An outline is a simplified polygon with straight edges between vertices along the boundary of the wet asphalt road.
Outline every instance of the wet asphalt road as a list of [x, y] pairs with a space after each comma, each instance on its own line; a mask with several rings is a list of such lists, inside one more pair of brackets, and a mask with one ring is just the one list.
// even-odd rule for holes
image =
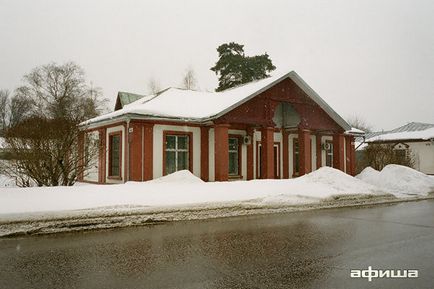
[[[8, 239], [0, 239], [0, 288], [199, 288], [395, 288], [434, 288], [434, 201], [421, 201], [368, 208], [337, 209], [295, 213], [231, 218], [203, 221], [177, 222], [145, 227], [139, 227], [107, 231], [66, 234]], [[350, 269], [369, 267], [384, 268], [419, 269], [419, 279], [374, 279], [371, 283], [365, 279], [353, 279], [349, 277]]]

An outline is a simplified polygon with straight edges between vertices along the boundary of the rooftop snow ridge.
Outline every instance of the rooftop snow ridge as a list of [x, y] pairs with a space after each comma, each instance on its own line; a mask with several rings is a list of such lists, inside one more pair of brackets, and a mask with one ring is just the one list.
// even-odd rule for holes
[[274, 73], [269, 77], [244, 84], [219, 92], [211, 92], [187, 90], [171, 87], [165, 89], [154, 95], [145, 96], [124, 106], [123, 108], [107, 114], [90, 119], [82, 123], [82, 126], [104, 121], [110, 120], [128, 115], [139, 115], [143, 117], [171, 119], [172, 120], [183, 120], [199, 122], [207, 121], [217, 118], [261, 93], [275, 84], [287, 78], [289, 78], [297, 85], [315, 102], [337, 123], [346, 130], [352, 129], [328, 104], [293, 71], [287, 72]]

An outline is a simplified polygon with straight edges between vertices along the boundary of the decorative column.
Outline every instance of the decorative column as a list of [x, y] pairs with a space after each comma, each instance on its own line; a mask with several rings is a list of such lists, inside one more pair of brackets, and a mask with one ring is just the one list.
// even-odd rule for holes
[[201, 159], [201, 179], [206, 182], [209, 181], [209, 127], [201, 127]]
[[265, 127], [261, 129], [261, 144], [262, 148], [261, 157], [261, 179], [274, 179], [274, 127]]
[[345, 159], [344, 152], [344, 135], [342, 134], [337, 134], [333, 135], [333, 167], [342, 171], [344, 171], [344, 163]]
[[283, 146], [283, 161], [282, 159], [283, 165], [283, 177], [284, 179], [288, 179], [289, 177], [289, 132], [284, 129], [282, 130]]
[[153, 178], [153, 128], [154, 124], [144, 124], [143, 129], [143, 180], [145, 181], [154, 179]]
[[142, 123], [130, 122], [129, 127], [128, 135], [129, 145], [129, 155], [128, 153], [129, 159], [129, 181], [142, 181], [143, 173], [142, 175], [143, 161], [143, 151], [142, 146], [143, 136]]
[[354, 140], [354, 136], [348, 135], [345, 136], [346, 154], [345, 158], [346, 160], [346, 173], [353, 176], [355, 175], [355, 153]]
[[251, 180], [253, 179], [254, 165], [254, 160], [253, 162], [254, 154], [253, 150], [254, 146], [254, 130], [253, 128], [249, 128], [248, 130], [247, 128], [247, 136], [249, 136], [251, 140], [250, 144], [247, 145], [247, 180]]
[[228, 133], [228, 129], [229, 125], [225, 124], [219, 124], [214, 126], [215, 136], [215, 181], [228, 181], [229, 159], [229, 152]]
[[322, 136], [319, 134], [317, 134], [316, 137], [316, 167], [318, 170], [321, 166], [322, 168]]
[[299, 151], [300, 171], [299, 175], [301, 176], [311, 172], [312, 168], [311, 169], [312, 161], [311, 146], [310, 131], [305, 129], [300, 128], [298, 131]]

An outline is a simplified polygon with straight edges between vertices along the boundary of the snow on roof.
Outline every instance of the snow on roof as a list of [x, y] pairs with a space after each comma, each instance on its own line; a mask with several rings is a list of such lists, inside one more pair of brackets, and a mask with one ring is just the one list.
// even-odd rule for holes
[[349, 134], [358, 135], [364, 135], [365, 133], [365, 131], [358, 129], [354, 127], [351, 127], [351, 129], [346, 131], [345, 133]]
[[282, 73], [276, 73], [272, 76], [219, 92], [211, 92], [195, 91], [176, 88], [169, 88], [154, 95], [144, 97], [124, 106], [122, 109], [103, 115], [93, 118], [82, 123], [82, 125], [87, 125], [98, 122], [117, 118], [128, 114], [133, 115], [138, 115], [152, 118], [179, 119], [200, 122], [211, 120], [217, 118], [245, 102], [286, 78], [290, 78], [335, 121], [342, 127], [347, 130], [351, 128], [336, 112], [293, 71]]
[[401, 140], [425, 140], [434, 139], [434, 128], [431, 128], [423, 131], [401, 132], [395, 133], [388, 133], [380, 135], [367, 139], [366, 142], [386, 141]]
[[382, 134], [377, 135], [367, 138], [366, 142], [390, 141], [409, 140], [425, 140], [434, 139], [434, 124], [419, 123], [413, 122], [403, 126]]

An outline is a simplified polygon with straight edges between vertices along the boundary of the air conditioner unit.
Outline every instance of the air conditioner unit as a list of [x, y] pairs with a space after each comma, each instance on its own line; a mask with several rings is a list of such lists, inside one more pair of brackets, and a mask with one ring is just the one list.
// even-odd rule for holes
[[331, 144], [327, 142], [322, 144], [322, 149], [325, 150], [330, 150], [331, 148]]
[[243, 144], [248, 145], [252, 144], [251, 143], [251, 137], [249, 136], [244, 136], [243, 139]]

